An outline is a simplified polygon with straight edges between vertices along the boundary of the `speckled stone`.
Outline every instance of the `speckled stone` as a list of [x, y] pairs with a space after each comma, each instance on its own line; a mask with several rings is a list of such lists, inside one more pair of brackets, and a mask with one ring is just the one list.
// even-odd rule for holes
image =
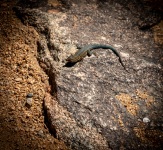
[[27, 96], [27, 98], [32, 98], [33, 97], [33, 93], [28, 93]]
[[[72, 4], [73, 6], [63, 12], [53, 15], [47, 13], [40, 10], [24, 9], [19, 9], [20, 16], [27, 16], [28, 20], [23, 17], [21, 19], [28, 24], [34, 26], [40, 35], [41, 39], [38, 43], [38, 54], [40, 61], [45, 63], [45, 69], [48, 76], [52, 95], [48, 93], [44, 98], [44, 108], [47, 112], [49, 123], [52, 131], [69, 146], [74, 149], [104, 150], [115, 149], [139, 149], [156, 148], [152, 143], [144, 143], [140, 140], [145, 138], [143, 134], [136, 133], [135, 127], [142, 129], [138, 123], [137, 118], [142, 118], [146, 115], [150, 115], [151, 109], [148, 108], [153, 108], [152, 112], [156, 111], [161, 117], [162, 111], [160, 108], [152, 107], [156, 94], [157, 102], [157, 106], [161, 106], [161, 89], [158, 85], [160, 84], [161, 69], [158, 67], [161, 59], [162, 49], [156, 48], [151, 32], [146, 31], [145, 33], [139, 30], [136, 24], [142, 19], [142, 15], [145, 11], [138, 2], [126, 0], [104, 1], [93, 1], [89, 2], [84, 0], [82, 1], [73, 0]], [[116, 57], [108, 50], [97, 50], [98, 58], [94, 56], [84, 58], [84, 60], [71, 67], [61, 67], [65, 64], [61, 62], [72, 53], [68, 45], [75, 47], [76, 44], [85, 45], [92, 43], [104, 43], [116, 47], [117, 51], [122, 54], [122, 60], [130, 73], [126, 73]], [[125, 95], [124, 98], [118, 98], [117, 95]], [[136, 92], [138, 88], [140, 91], [137, 97]], [[142, 92], [146, 90], [148, 94]], [[156, 115], [155, 119], [160, 118]], [[145, 112], [142, 110], [148, 110]]]
[[24, 104], [28, 107], [31, 107], [32, 106], [33, 100], [32, 98], [26, 98], [26, 104]]

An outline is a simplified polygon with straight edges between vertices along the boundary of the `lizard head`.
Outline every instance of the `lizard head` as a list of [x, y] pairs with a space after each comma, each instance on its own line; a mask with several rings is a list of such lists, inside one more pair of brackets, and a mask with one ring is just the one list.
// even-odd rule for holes
[[72, 56], [71, 54], [66, 60], [66, 61], [71, 62]]

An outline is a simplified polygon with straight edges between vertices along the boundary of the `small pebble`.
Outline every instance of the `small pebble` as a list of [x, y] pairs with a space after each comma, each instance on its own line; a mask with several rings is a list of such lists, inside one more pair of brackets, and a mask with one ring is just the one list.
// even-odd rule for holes
[[26, 101], [26, 105], [27, 107], [31, 107], [32, 105], [32, 103], [33, 99], [31, 98], [27, 98]]
[[33, 97], [33, 93], [28, 93], [27, 96], [27, 98], [32, 98]]
[[143, 117], [143, 122], [146, 123], [150, 122], [150, 119], [146, 117], [144, 119]]
[[18, 81], [22, 81], [22, 78], [16, 78], [15, 81], [20, 82]]
[[39, 132], [38, 130], [38, 134], [40, 137], [44, 137], [44, 133], [41, 129]]

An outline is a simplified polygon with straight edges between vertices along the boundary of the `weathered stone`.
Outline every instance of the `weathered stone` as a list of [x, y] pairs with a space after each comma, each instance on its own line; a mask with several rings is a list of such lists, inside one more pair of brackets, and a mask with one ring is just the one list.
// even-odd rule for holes
[[30, 108], [32, 106], [33, 100], [32, 98], [26, 98], [26, 101], [25, 105]]
[[[147, 138], [143, 133], [146, 125], [141, 126], [144, 116], [148, 116], [152, 120], [163, 119], [161, 116], [162, 112], [161, 105], [162, 91], [161, 84], [162, 72], [160, 63], [161, 57], [161, 48], [155, 46], [151, 32], [144, 33], [133, 26], [138, 18], [134, 17], [129, 10], [125, 9], [121, 2], [109, 2], [92, 1], [87, 4], [86, 1], [80, 1], [72, 0], [71, 7], [63, 12], [62, 11], [54, 15], [44, 12], [39, 9], [23, 9], [19, 6], [16, 12], [22, 14], [22, 20], [35, 27], [40, 35], [40, 40], [38, 43], [38, 57], [40, 62], [45, 64], [43, 69], [49, 77], [49, 82], [51, 86], [51, 92], [47, 93], [44, 99], [44, 108], [47, 114], [50, 126], [49, 127], [51, 131], [55, 136], [62, 140], [73, 149], [89, 149], [93, 150], [122, 149], [137, 149], [158, 148], [161, 146], [161, 142], [155, 145], [148, 138], [145, 144], [142, 139]], [[119, 52], [123, 52], [122, 58], [129, 72], [128, 74], [120, 64], [116, 56], [109, 50], [96, 50], [98, 57], [93, 56], [84, 58], [84, 61], [76, 64], [70, 67], [64, 67], [64, 61], [72, 52], [71, 48], [76, 48], [76, 45], [84, 45], [92, 43], [105, 43], [116, 47]], [[143, 13], [144, 10], [137, 12], [139, 5], [131, 2], [128, 6], [132, 8], [132, 12]], [[161, 136], [155, 139], [161, 141]]]
[[144, 118], [143, 119], [144, 124], [145, 123], [149, 123], [150, 121], [150, 119], [146, 117]]
[[43, 131], [41, 130], [39, 130], [38, 133], [39, 136], [43, 138], [45, 135]]
[[33, 93], [28, 93], [27, 96], [27, 98], [32, 98], [33, 97]]

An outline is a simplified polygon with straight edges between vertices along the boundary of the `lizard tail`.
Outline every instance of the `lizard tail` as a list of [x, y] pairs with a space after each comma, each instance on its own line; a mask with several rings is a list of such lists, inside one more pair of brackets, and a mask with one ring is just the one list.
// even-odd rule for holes
[[111, 49], [116, 56], [119, 57], [119, 61], [125, 70], [128, 72], [124, 64], [123, 63], [120, 55], [117, 51], [117, 50], [110, 46], [109, 45], [109, 49]]
[[122, 61], [121, 57], [117, 50], [112, 47], [113, 46], [105, 45], [96, 44], [92, 45], [92, 48], [90, 49], [96, 49], [100, 48], [104, 49], [108, 49], [112, 50], [113, 53], [118, 57], [119, 57], [119, 61], [125, 70], [128, 72], [125, 66]]

